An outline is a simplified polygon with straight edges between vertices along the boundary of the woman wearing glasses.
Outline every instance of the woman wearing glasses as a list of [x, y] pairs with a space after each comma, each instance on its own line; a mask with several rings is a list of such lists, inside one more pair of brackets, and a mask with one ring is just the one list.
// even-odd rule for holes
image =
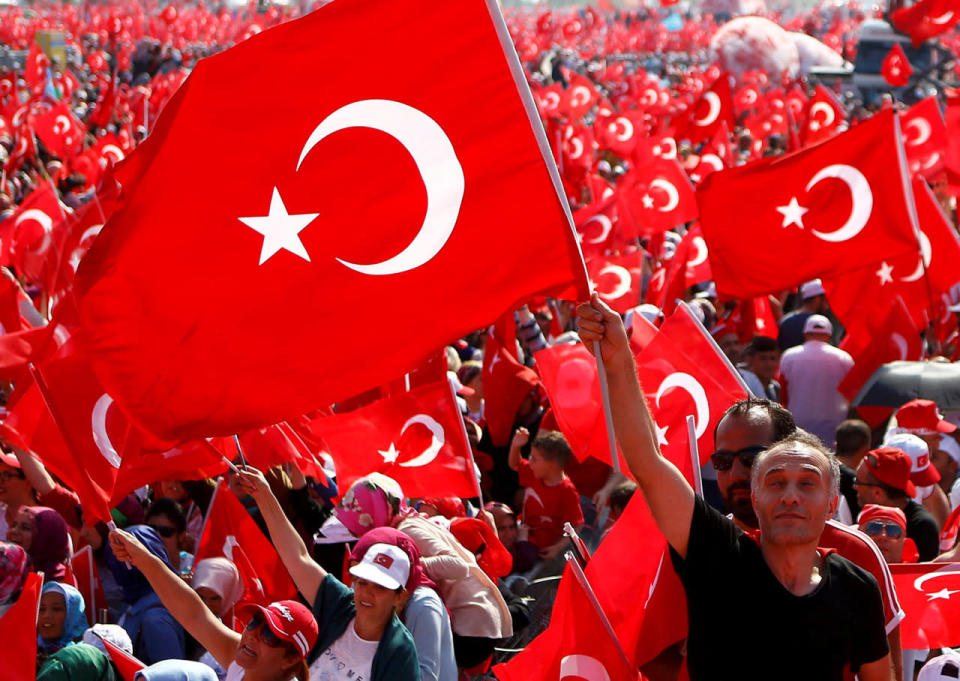
[[238, 609], [238, 617], [250, 617], [242, 633], [235, 632], [221, 622], [204, 604], [200, 597], [170, 569], [168, 565], [145, 547], [133, 534], [115, 529], [110, 535], [110, 546], [118, 560], [129, 562], [145, 576], [164, 605], [177, 620], [227, 671], [226, 681], [289, 681], [295, 677], [300, 681], [307, 681], [309, 676], [306, 664], [306, 656], [316, 642], [318, 631], [317, 623], [308, 609], [297, 601], [280, 601], [264, 606], [246, 604]]

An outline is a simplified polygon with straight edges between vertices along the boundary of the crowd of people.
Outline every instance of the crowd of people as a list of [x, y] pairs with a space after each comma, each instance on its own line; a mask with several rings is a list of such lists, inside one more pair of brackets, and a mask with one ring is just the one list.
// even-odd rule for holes
[[[0, 661], [0, 679], [186, 679], [230, 681], [443, 681], [486, 676], [544, 629], [550, 591], [570, 557], [585, 563], [632, 507], [646, 503], [669, 546], [669, 563], [684, 588], [689, 625], [685, 635], [632, 664], [650, 681], [681, 678], [886, 679], [930, 681], [960, 675], [960, 652], [903, 647], [899, 627], [905, 617], [887, 564], [956, 562], [960, 551], [960, 408], [921, 397], [862, 412], [850, 402], [870, 373], [853, 385], [847, 377], [876, 358], [843, 342], [850, 316], [835, 314], [825, 282], [815, 279], [752, 301], [724, 297], [686, 248], [698, 227], [692, 219], [651, 230], [628, 209], [638, 201], [636, 170], [655, 157], [675, 161], [693, 186], [721, 166], [734, 167], [798, 149], [796, 116], [809, 132], [814, 85], [799, 75], [742, 68], [734, 85], [735, 127], [692, 141], [676, 123], [722, 78], [710, 43], [729, 13], [680, 12], [666, 1], [661, 8], [506, 11], [507, 22], [554, 151], [586, 257], [639, 256], [637, 286], [580, 303], [540, 298], [507, 315], [517, 332], [502, 338], [519, 367], [509, 395], [493, 380], [486, 328], [445, 347], [446, 378], [455, 389], [481, 497], [409, 495], [394, 478], [375, 470], [339, 488], [334, 461], [305, 436], [303, 443], [325, 466], [303, 466], [296, 456], [259, 471], [238, 447], [222, 476], [160, 477], [112, 496], [111, 523], [90, 518], [86, 489], [72, 489], [14, 429], [0, 430], [0, 628], [11, 639], [26, 624], [36, 656], [25, 675]], [[49, 333], [77, 324], [69, 303], [76, 266], [118, 203], [110, 168], [148, 136], [159, 115], [197, 61], [302, 13], [305, 8], [184, 6], [149, 3], [1, 8], [0, 42], [25, 54], [23, 67], [0, 72], [0, 261], [5, 267], [0, 329], [28, 346], [0, 343], [5, 417], [39, 375], [27, 367], [52, 357]], [[714, 346], [741, 378], [749, 394], [712, 417], [714, 447], [702, 469], [702, 497], [659, 451], [664, 443], [637, 378], [633, 342], [643, 319], [654, 330], [674, 308], [670, 293], [679, 291]], [[602, 355], [616, 437], [628, 470], [584, 454], [556, 416], [537, 372], [539, 350], [580, 343]], [[949, 290], [910, 316], [923, 328], [902, 329], [929, 362], [957, 360], [960, 271]], [[763, 11], [786, 29], [805, 32], [852, 60], [857, 27], [873, 10], [821, 8], [796, 15]], [[222, 493], [257, 534], [256, 548], [236, 532], [213, 540], [213, 505]], [[838, 133], [882, 109], [907, 107], [889, 96], [872, 103], [837, 96]], [[956, 214], [949, 168], [923, 174], [956, 238]], [[48, 190], [60, 216], [22, 218]], [[64, 31], [64, 51], [42, 49], [36, 35]], [[341, 414], [365, 404], [346, 395], [333, 410]], [[492, 423], [507, 410], [507, 432]], [[276, 575], [256, 572], [273, 559]], [[37, 613], [17, 608], [35, 597]]]

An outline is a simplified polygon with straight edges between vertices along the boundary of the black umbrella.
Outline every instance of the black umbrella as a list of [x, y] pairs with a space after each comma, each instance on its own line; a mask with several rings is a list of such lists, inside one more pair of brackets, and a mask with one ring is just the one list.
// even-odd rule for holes
[[960, 364], [954, 363], [926, 361], [896, 361], [880, 366], [862, 388], [853, 401], [853, 406], [886, 406], [896, 408], [911, 400], [919, 398], [933, 400], [941, 409], [948, 410], [960, 409]]

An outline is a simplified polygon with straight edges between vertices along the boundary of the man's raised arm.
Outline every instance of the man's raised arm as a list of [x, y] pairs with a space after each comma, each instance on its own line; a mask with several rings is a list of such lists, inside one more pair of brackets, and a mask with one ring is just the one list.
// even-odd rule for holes
[[594, 353], [594, 341], [599, 341], [609, 388], [613, 420], [617, 439], [631, 473], [635, 477], [658, 526], [671, 546], [682, 556], [686, 555], [694, 502], [694, 492], [678, 469], [660, 454], [654, 423], [640, 385], [633, 356], [623, 324], [618, 314], [613, 311], [594, 294], [590, 302], [581, 304], [577, 310], [580, 337], [589, 351]]

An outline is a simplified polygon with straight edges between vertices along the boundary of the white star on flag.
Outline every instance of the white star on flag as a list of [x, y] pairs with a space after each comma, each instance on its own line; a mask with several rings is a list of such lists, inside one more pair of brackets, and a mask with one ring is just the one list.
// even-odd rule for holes
[[669, 444], [665, 436], [668, 429], [668, 427], [661, 428], [658, 424], [654, 423], [658, 442], [660, 446]]
[[882, 262], [880, 267], [875, 274], [879, 277], [881, 286], [887, 283], [893, 283], [892, 272], [894, 268], [886, 262]]
[[391, 442], [387, 450], [378, 450], [378, 452], [383, 458], [385, 463], [395, 463], [398, 457], [400, 452], [396, 449], [395, 444]]
[[782, 224], [782, 227], [785, 228], [792, 224], [796, 225], [801, 229], [805, 229], [801, 218], [809, 209], [800, 206], [796, 197], [793, 197], [787, 205], [777, 207], [776, 210], [784, 216]]
[[928, 597], [928, 602], [937, 599], [949, 600], [952, 594], [960, 592], [960, 590], [952, 590], [945, 588], [941, 590], [936, 592], [930, 592], [926, 594]]
[[268, 215], [257, 217], [242, 217], [238, 219], [246, 225], [262, 235], [264, 239], [261, 251], [259, 264], [261, 265], [282, 249], [286, 250], [300, 257], [309, 262], [310, 258], [298, 235], [320, 213], [289, 215], [280, 195], [278, 188], [274, 187]]
[[644, 207], [649, 209], [653, 207], [654, 203], [653, 198], [649, 194], [645, 194], [641, 199]]

